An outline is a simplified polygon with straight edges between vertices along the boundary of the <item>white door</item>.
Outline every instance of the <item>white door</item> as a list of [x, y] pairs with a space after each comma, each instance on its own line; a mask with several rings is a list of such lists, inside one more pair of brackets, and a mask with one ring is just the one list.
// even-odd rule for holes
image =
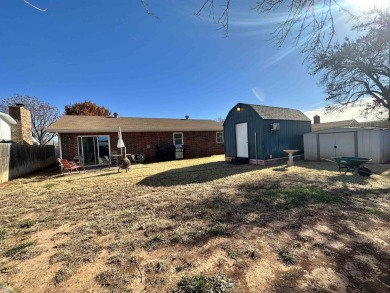
[[347, 133], [333, 133], [319, 134], [320, 157], [325, 158], [338, 157], [343, 156], [350, 157], [354, 157], [358, 154], [355, 154], [355, 137], [354, 132], [349, 132]]
[[239, 123], [241, 124], [236, 124], [236, 145], [237, 151], [236, 156], [240, 158], [248, 158], [248, 140], [247, 123]]

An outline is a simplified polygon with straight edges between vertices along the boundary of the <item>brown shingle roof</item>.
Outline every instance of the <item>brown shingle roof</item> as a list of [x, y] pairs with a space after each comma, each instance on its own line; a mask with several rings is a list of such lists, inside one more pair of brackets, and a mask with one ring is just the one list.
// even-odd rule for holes
[[304, 114], [301, 111], [293, 109], [276, 107], [258, 105], [254, 105], [252, 104], [248, 106], [250, 106], [264, 119], [286, 120], [305, 121], [310, 121], [310, 119]]
[[117, 132], [120, 126], [123, 132], [155, 132], [188, 131], [223, 131], [222, 123], [211, 120], [200, 120], [190, 119], [186, 120], [178, 119], [152, 118], [135, 118], [123, 117], [115, 118], [111, 117], [64, 115], [47, 129], [49, 132], [70, 133], [95, 132]]
[[329, 129], [343, 127], [355, 127], [359, 126], [359, 123], [354, 119], [350, 119], [352, 120], [347, 120], [330, 122], [315, 124], [311, 124], [312, 132], [314, 132]]

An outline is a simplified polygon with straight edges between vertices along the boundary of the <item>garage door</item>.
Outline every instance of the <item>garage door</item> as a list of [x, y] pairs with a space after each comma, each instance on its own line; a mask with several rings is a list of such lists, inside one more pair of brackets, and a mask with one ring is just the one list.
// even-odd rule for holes
[[355, 139], [355, 132], [348, 132], [346, 133], [333, 133], [319, 134], [319, 141], [320, 157], [325, 158], [344, 156], [354, 157], [358, 155], [356, 154]]

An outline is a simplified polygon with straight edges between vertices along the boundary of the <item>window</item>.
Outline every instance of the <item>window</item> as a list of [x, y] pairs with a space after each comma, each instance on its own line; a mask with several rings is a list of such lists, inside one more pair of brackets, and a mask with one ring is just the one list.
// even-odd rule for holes
[[224, 141], [223, 132], [216, 132], [216, 142], [219, 143], [224, 143]]
[[99, 158], [104, 158], [104, 156], [109, 156], [110, 151], [109, 146], [109, 136], [105, 135], [97, 136], [90, 135], [92, 136], [78, 136], [77, 140], [78, 142], [78, 155], [83, 157], [85, 165], [95, 165], [99, 164]]
[[183, 133], [173, 133], [173, 141], [174, 145], [183, 145]]

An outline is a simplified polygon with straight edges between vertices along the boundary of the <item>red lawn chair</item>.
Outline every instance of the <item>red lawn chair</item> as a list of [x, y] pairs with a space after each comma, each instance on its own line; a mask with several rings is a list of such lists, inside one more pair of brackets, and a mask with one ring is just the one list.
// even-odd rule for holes
[[66, 161], [68, 160], [62, 159], [58, 159], [59, 164], [60, 163], [62, 173], [63, 175], [65, 170], [66, 171], [70, 174], [71, 174], [73, 170], [78, 170], [79, 174], [80, 172], [80, 168], [82, 168], [82, 166], [75, 164], [77, 163], [71, 162]]

